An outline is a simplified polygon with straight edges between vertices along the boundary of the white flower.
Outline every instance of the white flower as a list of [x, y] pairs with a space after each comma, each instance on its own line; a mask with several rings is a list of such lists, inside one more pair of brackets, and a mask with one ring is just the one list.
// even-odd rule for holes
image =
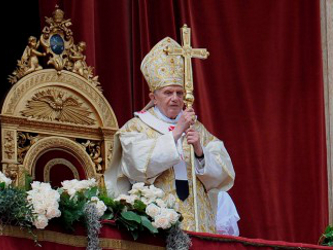
[[49, 207], [46, 212], [46, 215], [47, 219], [51, 219], [56, 217], [60, 217], [61, 215], [61, 213], [57, 206], [52, 206], [54, 207]]
[[155, 201], [157, 197], [153, 191], [154, 190], [148, 189], [142, 191], [142, 195], [148, 200], [148, 203], [155, 202]]
[[8, 178], [0, 171], [0, 183], [4, 182], [5, 183], [5, 187], [8, 187], [12, 182], [12, 180]]
[[99, 200], [99, 198], [95, 196], [91, 198], [91, 201], [94, 202], [98, 202]]
[[113, 200], [118, 201], [123, 200], [132, 205], [134, 205], [135, 200], [138, 199], [138, 196], [134, 195], [129, 195], [131, 196], [122, 194], [120, 195], [115, 199]]
[[145, 187], [145, 183], [141, 182], [140, 182], [133, 184], [132, 189], [133, 190], [141, 190], [145, 189], [146, 185]]
[[156, 199], [156, 203], [159, 207], [164, 208], [166, 208], [166, 203], [161, 199]]
[[127, 192], [131, 195], [135, 195], [140, 196], [144, 191], [148, 189], [147, 185], [146, 187], [145, 184], [142, 182], [137, 183], [133, 184], [132, 189], [129, 191]]
[[46, 227], [48, 223], [48, 220], [61, 215], [61, 213], [59, 209], [59, 205], [60, 195], [57, 191], [52, 189], [49, 183], [43, 183], [36, 181], [31, 184], [32, 189], [26, 193], [28, 194], [27, 199], [29, 205], [32, 205], [33, 211], [37, 216], [37, 217], [33, 223], [37, 228], [42, 229]]
[[140, 199], [145, 205], [149, 205], [151, 203], [147, 198], [143, 197]]
[[36, 225], [34, 226], [38, 229], [44, 229], [48, 224], [48, 219], [43, 215], [38, 215], [38, 217], [34, 220], [33, 225]]
[[166, 204], [168, 208], [174, 208], [176, 201], [176, 199], [174, 195], [170, 194], [169, 194], [167, 198]]
[[151, 217], [155, 219], [156, 216], [160, 214], [161, 208], [154, 204], [149, 204], [146, 208], [145, 212]]
[[72, 199], [74, 196], [76, 192], [91, 188], [97, 186], [97, 183], [95, 179], [93, 177], [92, 179], [84, 180], [78, 181], [80, 180], [75, 179], [71, 180], [68, 180], [61, 182], [63, 189], [63, 191], [68, 193], [70, 195], [70, 199]]
[[149, 189], [152, 191], [157, 198], [162, 198], [164, 195], [164, 193], [162, 189], [158, 188], [157, 189], [154, 185], [150, 185]]
[[100, 217], [104, 215], [104, 211], [105, 212], [107, 208], [103, 201], [99, 200], [99, 198], [95, 196], [91, 198], [90, 202], [94, 203], [96, 207], [98, 216]]
[[124, 194], [120, 194], [117, 198], [113, 199], [116, 201], [124, 200], [125, 202], [127, 200], [129, 196]]
[[171, 227], [171, 224], [169, 218], [166, 214], [162, 214], [162, 213], [160, 214], [155, 217], [155, 221], [153, 222], [152, 223], [153, 226], [157, 228], [167, 229]]
[[166, 215], [169, 219], [169, 220], [172, 225], [174, 224], [179, 220], [180, 214], [175, 211], [176, 210], [170, 209], [162, 209], [161, 212], [162, 213]]
[[99, 201], [96, 203], [97, 213], [99, 217], [103, 216], [105, 211], [106, 211], [107, 208], [103, 201]]

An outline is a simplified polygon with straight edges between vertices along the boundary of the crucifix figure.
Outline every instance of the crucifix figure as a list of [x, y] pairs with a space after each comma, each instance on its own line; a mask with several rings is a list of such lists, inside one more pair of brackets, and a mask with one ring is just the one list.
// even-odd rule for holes
[[[185, 64], [184, 71], [184, 81], [185, 95], [184, 100], [187, 108], [192, 108], [194, 101], [193, 89], [194, 91], [193, 84], [192, 67], [191, 58], [205, 59], [209, 56], [209, 52], [205, 49], [201, 48], [191, 48], [191, 31], [185, 23], [181, 29], [181, 43], [182, 47], [178, 48], [174, 47], [166, 47], [165, 51], [167, 55], [176, 56], [183, 56]], [[191, 164], [193, 195], [194, 206], [195, 218], [195, 229], [198, 233], [199, 229], [199, 222], [197, 197], [196, 173], [194, 164], [195, 158], [193, 146], [191, 144], [191, 153], [190, 151], [191, 159]]]
[[187, 108], [192, 106], [194, 102], [193, 89], [193, 84], [192, 67], [191, 58], [207, 59], [209, 53], [207, 49], [201, 48], [191, 48], [191, 30], [185, 23], [181, 29], [181, 42], [182, 48], [170, 47], [166, 48], [165, 52], [169, 55], [175, 55], [173, 56], [179, 55], [184, 57], [185, 65], [185, 69], [184, 76], [185, 78], [184, 85], [186, 93], [185, 98]]

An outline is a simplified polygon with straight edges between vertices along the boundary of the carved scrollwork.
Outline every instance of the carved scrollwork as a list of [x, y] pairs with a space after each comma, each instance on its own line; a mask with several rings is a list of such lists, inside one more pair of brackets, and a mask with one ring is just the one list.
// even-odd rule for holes
[[3, 167], [3, 171], [7, 177], [11, 179], [14, 182], [16, 182], [17, 179], [19, 174], [19, 169], [18, 164], [8, 163], [8, 164], [6, 163], [2, 165]]
[[64, 18], [64, 12], [56, 6], [56, 10], [53, 13], [53, 17], [46, 17], [46, 25], [43, 29], [41, 37], [41, 43], [48, 55], [50, 55], [49, 59], [47, 63], [48, 65], [52, 64], [58, 72], [64, 68], [68, 61], [68, 49], [74, 44], [73, 33], [68, 27], [72, 25], [70, 18], [66, 20]]
[[5, 156], [6, 159], [12, 160], [14, 159], [15, 149], [14, 132], [14, 131], [5, 130], [4, 133], [3, 149]]
[[95, 120], [89, 117], [92, 113], [88, 108], [83, 106], [83, 103], [79, 101], [77, 97], [72, 96], [57, 89], [48, 89], [45, 91], [41, 91], [35, 94], [33, 98], [26, 103], [26, 109], [22, 110], [21, 114], [26, 117], [30, 117], [38, 119], [53, 121], [67, 122], [76, 124], [91, 125], [95, 125]]
[[76, 142], [67, 138], [57, 137], [47, 137], [39, 140], [35, 143], [27, 153], [24, 160], [23, 164], [25, 169], [35, 178], [35, 165], [38, 158], [41, 155], [45, 152], [52, 149], [60, 148], [65, 151], [73, 153], [78, 159], [82, 165], [84, 169], [87, 178], [97, 178], [98, 175], [96, 173], [93, 162], [89, 156], [83, 148], [83, 147]]
[[100, 141], [83, 140], [77, 139], [78, 142], [84, 147], [86, 151], [89, 155], [92, 161], [94, 162], [96, 171], [98, 173], [102, 173], [103, 170], [102, 165], [103, 159], [101, 153], [101, 146], [102, 142]]
[[19, 164], [23, 164], [24, 159], [27, 152], [30, 148], [31, 146], [37, 142], [39, 138], [38, 134], [25, 132], [18, 132], [17, 135], [17, 150], [18, 154], [17, 156], [17, 160]]
[[[46, 25], [43, 29], [39, 40], [35, 37], [31, 36], [28, 41], [28, 44], [22, 56], [21, 60], [18, 60], [17, 69], [7, 79], [13, 84], [15, 83], [24, 76], [32, 72], [43, 69], [43, 68], [39, 63], [38, 57], [43, 56], [47, 57], [47, 65], [43, 65], [45, 69], [50, 64], [57, 72], [59, 76], [63, 69], [73, 72], [87, 79], [89, 84], [93, 85], [100, 92], [102, 92], [102, 88], [98, 80], [98, 76], [94, 76], [93, 71], [93, 67], [87, 65], [86, 61], [86, 57], [84, 53], [86, 48], [86, 43], [82, 41], [77, 44], [74, 44], [73, 32], [69, 27], [72, 25], [71, 20], [64, 18], [64, 13], [56, 4], [56, 8], [51, 17], [46, 17]], [[37, 51], [41, 43], [44, 52]]]

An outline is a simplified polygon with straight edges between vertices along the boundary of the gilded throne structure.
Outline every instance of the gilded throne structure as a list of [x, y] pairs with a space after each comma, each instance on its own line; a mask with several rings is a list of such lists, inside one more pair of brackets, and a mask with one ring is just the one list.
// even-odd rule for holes
[[87, 65], [84, 53], [86, 46], [85, 42], [74, 43], [73, 33], [69, 27], [72, 25], [70, 19], [64, 19], [64, 12], [57, 7], [52, 17], [46, 17], [46, 24], [39, 39], [31, 36], [22, 57], [18, 62], [16, 70], [9, 76], [9, 80], [13, 85], [4, 101], [1, 112], [1, 125], [2, 171], [18, 185], [24, 185], [26, 174], [31, 175], [34, 180], [49, 182], [54, 186], [58, 186], [62, 180], [77, 178], [75, 179], [96, 178], [103, 185], [102, 175], [112, 156], [113, 136], [118, 128], [116, 117], [110, 105], [102, 93], [98, 77], [93, 75], [93, 68]]

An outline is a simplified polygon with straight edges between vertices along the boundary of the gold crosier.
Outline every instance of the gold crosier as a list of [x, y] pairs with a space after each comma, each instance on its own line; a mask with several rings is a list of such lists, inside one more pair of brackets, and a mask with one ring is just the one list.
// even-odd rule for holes
[[[207, 59], [209, 55], [208, 49], [196, 48], [191, 48], [191, 30], [185, 23], [181, 29], [181, 40], [182, 46], [181, 48], [171, 47], [167, 47], [165, 51], [168, 55], [176, 56], [179, 55], [183, 57], [185, 62], [184, 73], [184, 78], [185, 95], [184, 100], [187, 108], [191, 108], [194, 102], [193, 89], [194, 91], [193, 84], [192, 67], [191, 58]], [[194, 207], [195, 217], [195, 229], [197, 233], [199, 230], [197, 196], [196, 175], [194, 161], [195, 160], [194, 155], [194, 149], [192, 144], [191, 147], [191, 152], [190, 150], [191, 158], [192, 184], [193, 190]]]

